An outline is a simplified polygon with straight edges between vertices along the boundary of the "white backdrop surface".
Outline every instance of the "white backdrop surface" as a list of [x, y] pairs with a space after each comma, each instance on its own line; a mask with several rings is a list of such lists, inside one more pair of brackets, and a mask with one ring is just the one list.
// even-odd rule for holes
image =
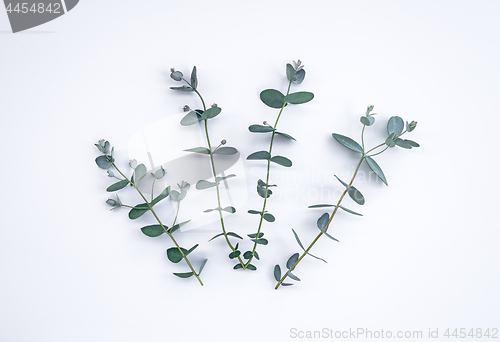
[[[423, 331], [423, 341], [438, 328], [440, 341], [446, 329], [500, 329], [498, 194], [497, 158], [500, 78], [499, 66], [500, 4], [496, 1], [151, 1], [85, 0], [66, 15], [44, 25], [12, 35], [6, 13], [0, 9], [0, 130], [2, 194], [0, 200], [0, 342], [119, 341], [289, 341], [306, 339], [307, 332], [367, 329], [374, 332]], [[279, 127], [296, 138], [298, 142], [278, 141], [274, 151], [295, 161], [292, 169], [272, 168], [271, 181], [279, 185], [268, 207], [278, 220], [264, 226], [270, 245], [260, 246], [256, 272], [235, 272], [222, 239], [204, 243], [220, 229], [216, 222], [178, 235], [183, 246], [203, 241], [192, 257], [196, 263], [208, 257], [201, 288], [195, 279], [183, 280], [172, 276], [186, 267], [169, 263], [164, 252], [171, 244], [166, 237], [148, 239], [139, 230], [147, 221], [129, 221], [124, 210], [108, 211], [106, 188], [111, 181], [93, 162], [98, 153], [93, 144], [106, 137], [116, 148], [117, 158], [126, 164], [129, 140], [142, 128], [180, 113], [184, 105], [198, 106], [195, 96], [173, 92], [168, 87], [178, 85], [168, 77], [170, 66], [188, 73], [194, 64], [198, 67], [199, 89], [210, 104], [216, 102], [224, 111], [210, 123], [214, 141], [225, 139], [245, 156], [268, 145], [267, 137], [248, 133], [248, 125], [274, 120], [277, 112], [260, 103], [258, 94], [267, 87], [286, 91], [285, 63], [301, 58], [307, 73], [304, 83], [292, 89], [315, 92], [314, 101], [286, 109]], [[358, 158], [333, 140], [332, 132], [359, 138], [361, 126], [359, 118], [373, 103], [377, 121], [367, 133], [370, 145], [384, 139], [385, 122], [394, 114], [419, 123], [410, 138], [422, 144], [417, 150], [392, 149], [378, 158], [390, 186], [362, 179], [356, 184], [368, 201], [363, 207], [350, 206], [365, 216], [337, 215], [331, 230], [341, 243], [321, 240], [312, 253], [325, 257], [327, 264], [306, 258], [295, 271], [303, 281], [275, 292], [272, 271], [276, 263], [283, 265], [291, 254], [300, 251], [290, 229], [295, 228], [305, 244], [312, 240], [321, 211], [308, 210], [307, 205], [334, 201], [340, 189], [332, 174], [349, 177]], [[227, 225], [242, 236], [255, 231], [256, 217], [245, 213], [262, 205], [254, 184], [266, 171], [257, 163], [243, 160], [249, 197], [238, 213], [227, 217]], [[183, 138], [180, 124], [163, 132]]]

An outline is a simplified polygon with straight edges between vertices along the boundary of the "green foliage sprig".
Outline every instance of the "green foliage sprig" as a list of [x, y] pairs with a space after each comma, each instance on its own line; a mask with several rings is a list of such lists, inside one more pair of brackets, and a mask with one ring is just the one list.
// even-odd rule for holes
[[[187, 194], [190, 185], [183, 181], [179, 186], [179, 191], [171, 190], [168, 185], [158, 196], [154, 197], [154, 185], [157, 179], [163, 178], [165, 174], [165, 170], [161, 167], [152, 174], [153, 179], [151, 193], [151, 199], [148, 201], [145, 196], [137, 186], [139, 182], [147, 176], [147, 170], [145, 164], [139, 164], [134, 160], [130, 161], [129, 165], [133, 170], [132, 176], [129, 178], [115, 165], [114, 148], [110, 148], [110, 143], [102, 138], [95, 146], [104, 154], [96, 158], [96, 164], [101, 168], [107, 170], [108, 177], [119, 179], [118, 182], [111, 185], [106, 189], [109, 193], [124, 189], [127, 185], [131, 185], [142, 198], [143, 202], [134, 206], [123, 204], [117, 194], [115, 199], [109, 199], [105, 202], [113, 207], [111, 210], [122, 207], [130, 208], [128, 215], [131, 220], [135, 220], [150, 211], [159, 224], [142, 227], [141, 230], [147, 237], [157, 237], [163, 234], [167, 234], [175, 245], [174, 247], [167, 249], [166, 253], [169, 260], [174, 263], [178, 263], [184, 259], [190, 270], [189, 272], [177, 273], [172, 273], [181, 278], [188, 278], [194, 275], [203, 287], [203, 284], [200, 275], [208, 259], [204, 259], [197, 273], [193, 267], [187, 256], [199, 246], [197, 244], [188, 250], [180, 246], [172, 234], [190, 221], [177, 223], [177, 219], [181, 202]], [[170, 228], [166, 225], [162, 223], [154, 208], [160, 202], [168, 197], [173, 201], [178, 203], [175, 217]], [[115, 176], [114, 169], [122, 178]]]
[[201, 190], [207, 189], [215, 187], [217, 194], [217, 207], [205, 210], [206, 213], [217, 211], [219, 215], [222, 233], [215, 235], [210, 241], [220, 236], [224, 236], [226, 242], [231, 251], [228, 255], [230, 259], [238, 259], [240, 267], [246, 266], [240, 256], [239, 243], [233, 244], [229, 237], [240, 239], [243, 238], [236, 233], [227, 231], [225, 225], [222, 211], [228, 212], [232, 214], [236, 212], [235, 208], [231, 206], [222, 207], [220, 196], [219, 186], [220, 182], [236, 176], [234, 174], [218, 176], [214, 161], [214, 154], [225, 155], [233, 155], [238, 152], [236, 148], [224, 146], [227, 142], [224, 138], [216, 148], [212, 148], [208, 127], [208, 120], [213, 119], [221, 113], [221, 108], [214, 104], [209, 108], [207, 108], [204, 99], [197, 89], [198, 85], [197, 71], [196, 66], [192, 69], [190, 81], [186, 80], [182, 72], [171, 69], [171, 78], [179, 82], [183, 82], [187, 84], [179, 87], [171, 87], [172, 90], [193, 92], [197, 94], [204, 109], [191, 110], [189, 106], [184, 106], [184, 111], [187, 113], [181, 121], [181, 125], [186, 126], [194, 125], [203, 122], [208, 147], [198, 147], [187, 149], [185, 151], [207, 155], [210, 157], [211, 168], [214, 181], [200, 180], [196, 183], [196, 189]]
[[[266, 180], [259, 179], [257, 183], [257, 192], [259, 196], [263, 198], [263, 205], [261, 210], [249, 210], [248, 214], [256, 214], [260, 216], [257, 232], [253, 234], [248, 235], [254, 243], [252, 250], [244, 253], [244, 258], [248, 259], [243, 267], [244, 268], [248, 266], [254, 257], [260, 259], [256, 250], [258, 245], [268, 245], [268, 240], [263, 238], [262, 225], [264, 220], [268, 222], [275, 222], [275, 217], [266, 210], [267, 200], [272, 194], [270, 187], [277, 186], [269, 184], [270, 178], [270, 174], [271, 162], [286, 167], [292, 167], [292, 161], [286, 157], [278, 155], [272, 156], [274, 138], [278, 135], [290, 140], [296, 140], [289, 134], [277, 131], [278, 124], [284, 109], [289, 104], [302, 104], [311, 101], [314, 97], [313, 93], [305, 91], [290, 93], [291, 83], [301, 84], [305, 77], [305, 70], [300, 60], [297, 62], [293, 61], [293, 67], [290, 63], [286, 65], [286, 75], [289, 81], [286, 96], [276, 89], [266, 89], [260, 93], [260, 98], [264, 104], [272, 108], [280, 110], [273, 126], [269, 125], [265, 120], [262, 125], [256, 124], [249, 126], [249, 131], [253, 133], [271, 133], [271, 137], [268, 151], [258, 151], [251, 154], [247, 157], [247, 160], [263, 160], [267, 161]], [[239, 264], [234, 268], [241, 268]]]
[[373, 106], [369, 106], [365, 114], [359, 119], [363, 125], [361, 136], [361, 145], [353, 139], [339, 134], [333, 133], [333, 138], [342, 145], [352, 151], [361, 154], [361, 156], [354, 173], [349, 183], [346, 183], [336, 176], [336, 177], [345, 189], [336, 204], [320, 204], [309, 206], [309, 208], [313, 208], [334, 207], [332, 214], [325, 213], [321, 215], [317, 221], [317, 228], [321, 231], [306, 249], [304, 247], [296, 232], [292, 229], [295, 239], [303, 251], [302, 254], [296, 253], [289, 258], [286, 264], [287, 271], [282, 276], [280, 266], [275, 264], [274, 271], [274, 276], [277, 282], [275, 289], [277, 289], [281, 286], [290, 286], [294, 283], [283, 283], [287, 277], [296, 281], [301, 281], [294, 273], [297, 266], [304, 257], [308, 255], [325, 262], [325, 260], [311, 254], [310, 251], [317, 241], [324, 235], [337, 242], [338, 240], [326, 232], [339, 208], [348, 213], [359, 216], [363, 216], [362, 215], [344, 207], [341, 204], [346, 194], [358, 205], [363, 205], [365, 202], [365, 198], [358, 189], [352, 186], [361, 165], [364, 160], [371, 170], [384, 184], [388, 185], [385, 175], [380, 167], [373, 157], [379, 155], [388, 149], [397, 146], [406, 149], [410, 149], [414, 147], [419, 147], [419, 144], [411, 140], [401, 139], [401, 136], [408, 132], [412, 132], [416, 127], [417, 123], [413, 121], [410, 123], [406, 122], [406, 130], [404, 120], [397, 116], [391, 117], [387, 124], [387, 129], [388, 137], [384, 142], [368, 150], [365, 147], [364, 136], [365, 128], [372, 125], [375, 121], [373, 110]]

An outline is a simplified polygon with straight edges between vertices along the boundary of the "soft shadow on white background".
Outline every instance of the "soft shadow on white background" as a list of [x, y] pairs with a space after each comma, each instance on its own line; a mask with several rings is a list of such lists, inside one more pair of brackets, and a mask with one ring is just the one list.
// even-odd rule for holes
[[[0, 35], [0, 92], [2, 183], [0, 234], [0, 340], [12, 342], [209, 340], [214, 341], [297, 340], [290, 331], [369, 329], [373, 331], [422, 331], [426, 341], [429, 330], [439, 329], [440, 340], [447, 328], [499, 329], [499, 237], [497, 213], [499, 184], [496, 168], [499, 74], [499, 3], [491, 1], [309, 1], [197, 2], [151, 1], [135, 2], [87, 0], [63, 17], [39, 27], [54, 34]], [[129, 156], [128, 142], [140, 129], [180, 112], [184, 104], [199, 108], [195, 95], [171, 92], [170, 66], [189, 73], [193, 65], [198, 67], [199, 88], [209, 105], [216, 102], [224, 111], [209, 123], [214, 142], [225, 139], [245, 156], [269, 145], [266, 136], [248, 133], [248, 125], [274, 121], [277, 111], [264, 106], [257, 95], [266, 87], [286, 91], [285, 63], [301, 58], [307, 73], [304, 83], [291, 89], [315, 92], [314, 101], [285, 109], [279, 128], [298, 140], [277, 142], [273, 150], [295, 162], [290, 170], [274, 166], [270, 179], [279, 186], [267, 206], [277, 221], [264, 227], [269, 246], [260, 246], [256, 272], [235, 272], [222, 239], [206, 242], [219, 228], [217, 222], [178, 235], [182, 246], [202, 242], [193, 255], [194, 263], [210, 258], [203, 274], [204, 288], [194, 280], [177, 279], [171, 272], [185, 271], [185, 266], [170, 264], [164, 254], [171, 243], [166, 236], [150, 240], [138, 229], [150, 221], [129, 221], [125, 210], [109, 211], [105, 203], [110, 178], [93, 163], [98, 152], [92, 144], [105, 137], [115, 146], [117, 157], [124, 167]], [[349, 177], [358, 158], [333, 140], [333, 132], [359, 139], [361, 114], [373, 103], [378, 114], [376, 124], [367, 131], [368, 145], [384, 140], [385, 122], [394, 114], [419, 124], [409, 138], [422, 144], [418, 150], [392, 149], [377, 159], [390, 185], [359, 180], [356, 184], [368, 201], [363, 207], [348, 205], [365, 216], [337, 215], [331, 230], [341, 243], [321, 240], [312, 252], [328, 260], [327, 265], [309, 257], [295, 270], [302, 282], [275, 292], [272, 270], [276, 262], [283, 266], [290, 255], [300, 251], [290, 229], [294, 228], [306, 244], [317, 234], [316, 221], [323, 211], [307, 209], [310, 204], [334, 202], [341, 187], [332, 174]], [[261, 164], [244, 160], [249, 199], [236, 214], [227, 217], [227, 225], [241, 236], [255, 231], [258, 218], [245, 212], [262, 206], [254, 185], [266, 172]], [[7, 15], [0, 9], [0, 32], [9, 30]], [[164, 132], [183, 139], [181, 125]]]

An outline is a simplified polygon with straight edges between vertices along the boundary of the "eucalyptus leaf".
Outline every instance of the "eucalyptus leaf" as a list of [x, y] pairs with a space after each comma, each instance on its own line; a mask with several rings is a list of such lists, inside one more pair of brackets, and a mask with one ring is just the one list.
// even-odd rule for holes
[[357, 204], [362, 205], [365, 203], [365, 200], [362, 194], [353, 186], [351, 186], [348, 191], [349, 196], [354, 200]]
[[305, 70], [303, 69], [301, 69], [296, 72], [296, 80], [292, 83], [298, 84], [302, 83], [305, 77]]
[[406, 140], [404, 141], [413, 147], [419, 147], [421, 146], [417, 143], [411, 140], [404, 139]]
[[[267, 189], [258, 185], [257, 186], [257, 193], [263, 198], [269, 198], [272, 194], [272, 193], [271, 189], [267, 188]], [[266, 192], [267, 190], [267, 194]]]
[[276, 163], [285, 167], [291, 167], [292, 165], [292, 161], [285, 157], [281, 156], [275, 156], [271, 158], [270, 161]]
[[300, 279], [289, 271], [287, 273], [290, 278], [296, 281], [300, 281]]
[[340, 206], [338, 207], [345, 211], [354, 215], [360, 216], [364, 216], [363, 215], [353, 211], [342, 206]]
[[275, 265], [274, 270], [274, 276], [275, 280], [279, 282], [281, 278], [281, 269], [279, 265]]
[[195, 90], [191, 87], [184, 85], [183, 86], [177, 87], [171, 87], [169, 88], [173, 90], [184, 91], [193, 91]]
[[129, 212], [129, 214], [128, 214], [130, 219], [137, 219], [149, 210], [149, 207], [147, 203], [143, 203], [143, 204], [136, 205], [134, 209], [133, 207]]
[[195, 89], [197, 88], [198, 82], [197, 77], [197, 73], [196, 66], [194, 66], [192, 70], [191, 77], [191, 86]]
[[294, 284], [288, 283], [281, 283], [281, 286], [291, 286]]
[[204, 268], [208, 260], [209, 259], [205, 259], [202, 263], [199, 270], [198, 275], [200, 275]]
[[252, 264], [248, 264], [246, 268], [249, 270], [255, 271], [256, 270], [257, 270], [256, 266], [255, 266]]
[[282, 136], [295, 141], [297, 140], [288, 134], [281, 132], [276, 131], [275, 133]]
[[190, 112], [186, 114], [180, 122], [181, 125], [184, 126], [188, 126], [196, 124], [200, 122], [201, 120], [201, 115], [194, 111], [190, 111]]
[[182, 255], [183, 252], [185, 256], [186, 255], [188, 254], [188, 251], [185, 249], [181, 247], [180, 248], [182, 251], [182, 253], [181, 252], [178, 247], [174, 247], [167, 249], [167, 256], [169, 260], [173, 263], [178, 263], [183, 259], [183, 255]]
[[221, 108], [219, 107], [211, 107], [212, 108], [208, 108], [206, 111], [205, 110], [201, 116], [201, 120], [213, 118], [220, 114], [221, 112]]
[[258, 233], [247, 234], [248, 237], [252, 238], [256, 238], [258, 239], [264, 236], [264, 233], [260, 232], [261, 233], [256, 234]]
[[174, 190], [173, 189], [170, 193], [170, 197], [172, 201], [180, 202], [183, 198], [184, 199], [187, 193], [186, 191], [182, 191], [179, 193], [178, 191]]
[[395, 147], [396, 145], [395, 140], [394, 142], [394, 137], [395, 133], [393, 133], [386, 139], [385, 144], [391, 148]]
[[371, 116], [362, 116], [360, 119], [361, 123], [366, 126], [370, 126], [375, 122], [375, 118]]
[[314, 94], [310, 92], [300, 91], [302, 92], [297, 92], [289, 94], [284, 97], [285, 101], [292, 104], [301, 104], [306, 103], [310, 101], [314, 98]]
[[231, 155], [233, 155], [237, 153], [238, 151], [236, 148], [232, 147], [220, 147], [214, 151], [213, 154]]
[[160, 195], [159, 195], [150, 203], [151, 207], [152, 207], [162, 200], [168, 197], [170, 192], [170, 186], [168, 186], [168, 187], [164, 189]]
[[338, 179], [336, 180], [340, 180], [338, 181], [342, 183], [341, 184], [345, 186], [345, 187], [349, 189], [351, 186], [346, 183], [340, 179], [335, 175], [334, 176]]
[[112, 163], [107, 156], [103, 155], [96, 158], [95, 161], [98, 166], [103, 169], [109, 169], [112, 165]]
[[289, 258], [286, 264], [286, 267], [289, 269], [291, 269], [298, 260], [299, 256], [299, 253], [295, 253]]
[[251, 154], [247, 157], [247, 160], [267, 160], [271, 159], [271, 155], [266, 151], [259, 151]]
[[231, 206], [228, 206], [224, 208], [221, 210], [231, 213], [235, 213], [236, 211], [236, 209], [235, 208]]
[[197, 188], [195, 189], [201, 190], [211, 188], [216, 186], [217, 184], [217, 183], [204, 180], [201, 180], [197, 182], [195, 187]]
[[143, 164], [139, 164], [134, 170], [134, 172], [131, 179], [132, 183], [136, 184], [147, 175], [147, 170], [145, 165]]
[[192, 276], [193, 274], [192, 270], [191, 272], [181, 273], [172, 273], [178, 277], [183, 278], [188, 278]]
[[363, 149], [357, 142], [350, 138], [339, 134], [333, 133], [333, 137], [341, 144], [351, 150], [359, 153], [363, 153]]
[[128, 180], [122, 180], [120, 181], [115, 183], [109, 186], [106, 190], [108, 192], [113, 192], [119, 190], [123, 188], [127, 185], [129, 184]]
[[257, 252], [258, 251], [254, 251], [254, 257], [258, 260], [260, 260], [260, 258]]
[[151, 225], [141, 228], [141, 230], [146, 236], [153, 237], [157, 237], [161, 235], [165, 232], [162, 226], [160, 225]]
[[248, 259], [252, 258], [252, 252], [250, 251], [248, 251], [244, 253], [243, 256], [244, 258], [248, 260]]
[[194, 147], [196, 148], [192, 148], [184, 150], [185, 151], [189, 152], [193, 152], [203, 154], [210, 154], [210, 150], [208, 148], [202, 147]]
[[412, 145], [408, 143], [406, 142], [408, 141], [398, 138], [395, 140], [395, 144], [400, 147], [403, 148], [408, 149], [412, 149]]
[[[237, 234], [232, 232], [227, 232], [229, 233], [225, 233], [229, 236], [235, 237], [240, 239], [244, 239], [242, 237]], [[224, 235], [224, 233], [219, 233], [221, 234], [218, 234], [210, 239], [209, 241], [211, 241], [216, 238]]]
[[261, 211], [249, 210], [248, 209], [248, 213], [251, 214], [262, 214], [262, 212]]
[[405, 124], [402, 118], [398, 116], [394, 116], [389, 119], [387, 126], [387, 131], [389, 135], [393, 134], [401, 135], [405, 127]]
[[386, 178], [382, 170], [378, 164], [376, 163], [374, 159], [366, 155], [365, 160], [369, 167], [384, 183], [384, 184], [388, 185]]
[[291, 82], [296, 81], [296, 72], [294, 68], [291, 64], [288, 63], [286, 66], [286, 73], [288, 80], [293, 81]]
[[244, 267], [239, 263], [237, 264], [232, 268], [236, 270], [237, 269], [241, 269]]
[[190, 220], [186, 221], [180, 223], [173, 226], [172, 228], [168, 229], [168, 232], [171, 234], [186, 224], [190, 222]]
[[283, 107], [285, 103], [285, 99], [284, 101], [285, 96], [279, 91], [274, 89], [266, 89], [260, 93], [260, 99], [261, 99], [263, 103], [272, 108], [276, 108], [279, 109]]
[[231, 174], [226, 176], [220, 177], [216, 177], [215, 180], [217, 182], [219, 182], [226, 179], [236, 177], [236, 175], [235, 174]]
[[249, 126], [249, 131], [255, 133], [265, 133], [272, 132], [274, 131], [273, 127], [266, 125], [258, 125], [257, 124]]
[[326, 232], [326, 230], [325, 228], [330, 218], [329, 214], [328, 213], [325, 213], [318, 219], [317, 223], [317, 227], [321, 230]]
[[234, 251], [229, 254], [229, 258], [232, 259], [239, 257], [241, 253], [239, 250], [236, 250]]
[[255, 242], [257, 244], [267, 245], [268, 244], [268, 240], [264, 238], [260, 238], [258, 239], [251, 239], [251, 241]]
[[188, 255], [193, 251], [200, 245], [198, 244], [195, 245], [188, 250], [186, 254], [185, 252], [186, 257]]
[[277, 187], [277, 185], [273, 185], [264, 183], [260, 178], [258, 181], [258, 185], [264, 187]]
[[[301, 248], [305, 251], [305, 249], [302, 244], [296, 232], [295, 232], [292, 227], [292, 231], [295, 237], [297, 242]], [[307, 252], [307, 254], [314, 258], [315, 258], [322, 261], [326, 263], [327, 262], [323, 259], [311, 254], [312, 253]]]
[[318, 208], [329, 207], [333, 207], [336, 205], [328, 204], [316, 204], [318, 205], [312, 205], [307, 207], [310, 208]]
[[266, 213], [263, 216], [263, 218], [268, 222], [273, 222], [275, 221], [275, 217], [272, 214]]

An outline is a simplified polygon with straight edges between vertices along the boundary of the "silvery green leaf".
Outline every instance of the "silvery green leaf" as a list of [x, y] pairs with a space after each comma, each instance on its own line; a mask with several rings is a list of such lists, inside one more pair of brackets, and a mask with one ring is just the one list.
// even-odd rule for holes
[[238, 258], [236, 257], [240, 256], [241, 252], [238, 250], [236, 250], [234, 251], [229, 254], [229, 258], [231, 259]]
[[224, 208], [221, 210], [231, 213], [235, 213], [236, 211], [236, 209], [235, 208], [231, 206], [228, 206]]
[[391, 133], [393, 134], [390, 134], [388, 138], [386, 139], [385, 144], [391, 148], [395, 147], [396, 145], [395, 141], [394, 140], [395, 133]]
[[[372, 111], [373, 111], [374, 107], [373, 105], [369, 106], [368, 106], [366, 111], [365, 116], [367, 116], [367, 118]], [[374, 115], [373, 113], [372, 115]]]
[[188, 250], [186, 254], [185, 252], [186, 257], [188, 255], [193, 251], [200, 245], [198, 244], [195, 245]]
[[263, 103], [272, 108], [276, 108], [279, 109], [283, 107], [285, 103], [285, 99], [284, 101], [285, 96], [279, 91], [274, 89], [266, 89], [260, 93], [260, 99], [261, 99]]
[[287, 273], [290, 278], [296, 281], [300, 281], [300, 280], [297, 276], [293, 275], [289, 270]]
[[214, 209], [207, 209], [202, 212], [206, 213], [209, 213], [215, 211], [222, 210], [222, 208], [220, 207], [218, 207]]
[[178, 71], [173, 71], [172, 73], [171, 71], [170, 77], [176, 81], [181, 81], [183, 76], [182, 72]]
[[206, 111], [205, 110], [201, 116], [201, 120], [213, 118], [220, 114], [221, 112], [221, 108], [219, 107], [211, 107], [212, 108], [208, 108]]
[[123, 188], [127, 185], [129, 184], [128, 180], [122, 180], [120, 181], [115, 183], [109, 186], [106, 190], [106, 191], [111, 192], [119, 190]]
[[298, 84], [302, 83], [305, 77], [305, 70], [303, 69], [301, 69], [296, 72], [296, 80], [291, 82]]
[[195, 89], [196, 89], [198, 84], [197, 75], [196, 66], [194, 66], [192, 70], [191, 77], [190, 82], [191, 80], [191, 86]]
[[129, 166], [133, 169], [135, 169], [137, 166], [137, 161], [134, 159], [129, 161]]
[[161, 235], [165, 232], [162, 226], [160, 225], [151, 225], [141, 228], [141, 230], [146, 236], [152, 237], [156, 237]]
[[375, 119], [375, 118], [371, 116], [365, 117], [367, 116], [362, 116], [360, 119], [361, 123], [366, 126], [370, 126], [374, 123]]
[[413, 121], [410, 123], [406, 122], [406, 128], [408, 132], [411, 132], [416, 128], [417, 122]]
[[268, 244], [268, 240], [263, 238], [258, 238], [260, 239], [252, 239], [250, 240], [258, 244], [266, 245]]
[[326, 232], [326, 230], [325, 228], [330, 218], [329, 214], [328, 213], [325, 213], [318, 219], [317, 223], [317, 227], [321, 230]]
[[[301, 248], [305, 251], [305, 249], [302, 244], [298, 236], [294, 230], [293, 229], [292, 227], [292, 231], [295, 237], [297, 242]], [[327, 262], [323, 259], [311, 254], [312, 253], [306, 253], [312, 257], [322, 261], [326, 263]]]
[[264, 183], [260, 178], [258, 181], [258, 185], [264, 187], [277, 187], [277, 185], [272, 185]]
[[271, 189], [267, 188], [267, 196], [266, 193], [266, 188], [262, 187], [258, 185], [257, 186], [257, 191], [259, 195], [263, 198], [269, 198], [272, 194], [272, 193]]
[[172, 273], [176, 276], [182, 278], [188, 278], [192, 276], [193, 274], [192, 270], [191, 272], [179, 273]]
[[350, 138], [339, 134], [333, 133], [333, 137], [341, 144], [351, 150], [359, 153], [363, 153], [363, 149], [357, 142]]
[[107, 171], [108, 177], [114, 177], [115, 176], [113, 172], [114, 171], [112, 171], [108, 169]]
[[96, 158], [95, 161], [98, 166], [99, 167], [103, 169], [109, 169], [112, 165], [112, 163], [107, 156], [103, 155]]
[[218, 184], [214, 182], [210, 182], [205, 180], [201, 180], [199, 181], [198, 181], [195, 187], [199, 190], [206, 189], [213, 187], [214, 187]]
[[164, 177], [165, 174], [165, 170], [162, 165], [154, 174], [154, 176], [156, 179], [160, 179]]
[[231, 174], [226, 176], [220, 177], [216, 177], [215, 180], [217, 182], [219, 182], [226, 179], [236, 177], [236, 175], [235, 174]]
[[199, 114], [195, 111], [190, 111], [190, 112], [186, 114], [180, 122], [181, 125], [184, 126], [188, 126], [196, 124], [200, 122], [201, 120], [201, 115]]
[[162, 200], [168, 197], [170, 192], [170, 186], [168, 186], [150, 203], [151, 207], [152, 207]]
[[209, 259], [205, 259], [202, 263], [199, 270], [198, 275], [200, 275], [204, 268], [208, 260]]
[[257, 252], [258, 251], [254, 251], [254, 257], [258, 260], [260, 260], [260, 258]]
[[296, 141], [297, 140], [288, 134], [276, 131], [276, 134], [278, 134], [292, 140]]
[[340, 180], [338, 181], [342, 183], [341, 184], [345, 186], [345, 187], [349, 189], [351, 186], [344, 182], [335, 175], [334, 176], [338, 179], [336, 180]]
[[262, 233], [258, 233], [248, 234], [246, 235], [251, 238], [256, 238], [258, 239], [264, 236], [264, 233], [260, 232]]
[[206, 154], [208, 155], [210, 154], [210, 150], [208, 148], [202, 147], [196, 147], [194, 148], [186, 149], [183, 151], [198, 153], [202, 154]]
[[251, 154], [247, 157], [247, 160], [267, 160], [271, 159], [271, 155], [266, 151], [259, 151]]
[[181, 247], [180, 248], [182, 251], [182, 253], [181, 252], [178, 247], [174, 247], [167, 249], [167, 256], [169, 260], [173, 263], [178, 263], [183, 259], [183, 255], [182, 255], [183, 252], [185, 256], [187, 252], [187, 250]]
[[260, 211], [252, 210], [248, 210], [248, 213], [251, 214], [258, 214], [262, 215], [262, 212]]
[[[243, 239], [242, 237], [237, 234], [232, 232], [228, 232], [226, 235], [234, 237], [241, 239]], [[211, 241], [216, 238], [224, 235], [224, 233], [219, 233], [221, 234], [218, 234], [210, 239], [209, 241]]]
[[306, 103], [310, 101], [314, 98], [314, 93], [302, 91], [300, 92], [291, 93], [285, 96], [284, 100], [289, 103], [294, 104], [301, 104]]
[[248, 127], [250, 132], [259, 133], [265, 133], [272, 132], [274, 131], [273, 127], [266, 125], [259, 125], [255, 124]]
[[270, 161], [276, 163], [285, 167], [291, 167], [292, 165], [292, 161], [285, 157], [281, 156], [275, 156], [271, 158]]
[[232, 147], [220, 147], [214, 151], [213, 154], [231, 155], [233, 155], [237, 153], [238, 151], [236, 148]]
[[387, 185], [388, 185], [386, 178], [382, 170], [378, 164], [376, 163], [374, 159], [368, 156], [365, 157], [366, 162], [372, 171]]
[[241, 264], [239, 263], [237, 264], [232, 268], [236, 270], [237, 269], [242, 269], [243, 268]]
[[281, 269], [279, 265], [275, 265], [274, 270], [274, 276], [275, 280], [279, 282], [281, 278]]
[[195, 90], [191, 87], [184, 85], [183, 86], [177, 87], [171, 87], [169, 88], [173, 90], [184, 91], [193, 91]]
[[291, 82], [296, 81], [296, 72], [294, 68], [291, 64], [287, 64], [286, 67], [286, 73], [288, 80], [293, 81]]
[[174, 190], [170, 191], [170, 196], [171, 200], [176, 201], [180, 201], [179, 199], [180, 193], [178, 191]]
[[263, 216], [263, 218], [268, 222], [273, 222], [275, 221], [275, 217], [272, 214], [266, 213]]
[[257, 270], [256, 266], [255, 266], [252, 264], [248, 264], [246, 268], [246, 269], [254, 271]]
[[405, 139], [405, 142], [413, 147], [419, 147], [421, 146], [417, 143], [411, 140], [409, 140]]
[[336, 205], [328, 204], [316, 204], [318, 205], [312, 205], [307, 207], [310, 208], [318, 208], [329, 207], [333, 207]]
[[286, 267], [289, 269], [291, 269], [298, 260], [299, 256], [299, 253], [295, 253], [289, 258], [286, 264]]
[[403, 148], [407, 149], [411, 149], [412, 147], [412, 145], [408, 144], [405, 140], [398, 138], [395, 140], [395, 144], [400, 147]]
[[186, 224], [190, 222], [190, 220], [186, 221], [180, 223], [173, 226], [172, 228], [168, 229], [168, 232], [171, 234]]
[[184, 181], [182, 181], [181, 184], [176, 183], [178, 184], [177, 185], [181, 191], [183, 190], [187, 191], [190, 187], [190, 184]]
[[387, 130], [389, 135], [394, 134], [392, 133], [399, 135], [403, 132], [405, 125], [403, 119], [398, 116], [394, 116], [389, 119], [387, 126]]
[[353, 211], [342, 206], [340, 206], [338, 207], [345, 211], [352, 214], [359, 216], [363, 216], [363, 215]]
[[149, 210], [149, 207], [147, 203], [143, 203], [143, 204], [136, 205], [135, 207], [130, 210], [128, 215], [130, 219], [137, 219]]
[[147, 175], [147, 170], [144, 164], [139, 164], [134, 170], [134, 172], [132, 176], [132, 183], [136, 184]]
[[365, 203], [365, 200], [362, 194], [353, 186], [351, 186], [348, 191], [349, 196], [354, 200], [357, 204], [362, 205]]

